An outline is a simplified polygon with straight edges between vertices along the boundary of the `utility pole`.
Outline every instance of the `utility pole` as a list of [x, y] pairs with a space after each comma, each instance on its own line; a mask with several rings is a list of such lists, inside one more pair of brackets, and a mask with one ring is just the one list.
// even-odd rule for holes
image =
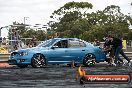
[[30, 18], [28, 17], [24, 17], [24, 29], [25, 31], [26, 23], [27, 18]]
[[46, 39], [45, 40], [49, 39], [48, 38], [48, 36], [47, 25], [43, 25], [42, 29], [43, 28], [46, 28]]
[[1, 32], [2, 26], [0, 29], [0, 38], [1, 36]]

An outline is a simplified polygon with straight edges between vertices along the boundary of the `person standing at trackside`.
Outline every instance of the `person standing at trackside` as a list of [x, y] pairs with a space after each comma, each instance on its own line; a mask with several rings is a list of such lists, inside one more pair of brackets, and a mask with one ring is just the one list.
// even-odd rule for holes
[[13, 49], [16, 50], [18, 49], [18, 33], [16, 29], [12, 29], [12, 38], [11, 42], [12, 40]]
[[96, 39], [95, 39], [93, 43], [95, 46], [100, 46], [100, 41]]
[[115, 63], [116, 65], [118, 60], [122, 62], [124, 64], [122, 59], [120, 58], [119, 54], [120, 54], [128, 61], [129, 67], [131, 64], [130, 59], [126, 56], [122, 48], [123, 48], [122, 41], [121, 39], [110, 36], [108, 36], [108, 37], [111, 42], [112, 47], [115, 49]]
[[108, 38], [107, 36], [105, 39], [105, 42], [103, 48], [106, 55], [109, 54], [110, 59], [109, 57], [108, 60], [108, 65], [113, 65], [114, 63], [114, 59], [113, 61], [114, 57], [114, 48], [112, 48], [111, 43], [111, 42]]
[[37, 45], [36, 41], [37, 43], [37, 39], [34, 35], [30, 41], [30, 45], [32, 46], [29, 47], [35, 47]]

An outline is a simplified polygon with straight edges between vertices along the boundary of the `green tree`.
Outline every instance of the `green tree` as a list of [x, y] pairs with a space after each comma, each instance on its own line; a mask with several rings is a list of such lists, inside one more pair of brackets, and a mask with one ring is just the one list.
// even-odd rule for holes
[[84, 31], [88, 29], [88, 23], [86, 19], [85, 20], [84, 15], [87, 11], [87, 10], [92, 8], [92, 4], [87, 2], [71, 2], [67, 3], [62, 7], [59, 9], [55, 11], [54, 10], [53, 16], [51, 16], [52, 18], [57, 20], [59, 22], [55, 22], [51, 25], [50, 26], [54, 32], [58, 32], [61, 38], [62, 37], [81, 37], [81, 35], [82, 35]]
[[14, 22], [13, 25], [20, 25], [16, 27], [16, 28], [21, 37], [23, 37], [28, 38], [33, 36], [34, 35], [36, 36], [38, 40], [44, 40], [46, 37], [46, 35], [50, 38], [59, 34], [60, 37], [75, 37], [83, 39], [88, 41], [92, 41], [96, 38], [101, 41], [102, 41], [103, 37], [108, 36], [106, 35], [111, 34], [117, 37], [121, 37], [125, 39], [131, 39], [131, 33], [132, 33], [129, 29], [129, 26], [132, 25], [132, 19], [130, 16], [124, 15], [121, 11], [119, 6], [111, 5], [112, 6], [107, 6], [104, 10], [100, 11], [93, 12], [89, 13], [88, 11], [90, 8], [91, 10], [93, 6], [91, 3], [85, 2], [68, 2], [63, 6], [53, 12], [52, 16], [50, 16], [54, 21], [50, 21], [48, 24], [50, 28], [48, 30], [47, 28], [48, 36], [44, 30], [35, 30], [29, 27], [26, 27], [25, 29], [25, 25], [20, 23]]
[[119, 6], [111, 5], [112, 6], [108, 6], [102, 11], [108, 16], [106, 24], [108, 28], [107, 30], [109, 30], [112, 34], [116, 34], [114, 36], [120, 37], [124, 38], [127, 32], [128, 34], [129, 30], [129, 25], [131, 25], [127, 22], [129, 21], [128, 16], [123, 14], [122, 12], [121, 14], [120, 7]]
[[46, 36], [46, 34], [45, 30], [36, 30], [32, 28], [28, 27], [25, 27], [25, 25], [23, 23], [13, 22], [13, 25], [11, 27], [9, 31], [9, 35], [8, 36], [10, 40], [11, 38], [11, 32], [14, 28], [15, 29], [17, 33], [17, 37], [18, 35], [19, 39], [24, 38], [32, 38], [34, 35], [36, 37], [38, 41], [42, 41], [45, 40]]
[[[96, 38], [101, 41], [102, 41], [103, 37], [108, 36], [106, 35], [110, 34], [116, 37], [121, 37], [127, 39], [128, 39], [127, 34], [128, 36], [129, 29], [129, 25], [130, 25], [128, 21], [130, 21], [130, 17], [120, 12], [120, 8], [119, 6], [111, 5], [112, 6], [108, 6], [102, 11], [92, 12], [90, 15], [89, 13], [85, 14], [85, 16], [88, 21], [90, 25], [90, 30], [85, 32], [84, 32], [83, 36], [84, 34], [83, 38], [86, 40], [88, 40], [93, 41], [94, 39], [95, 38]], [[87, 36], [89, 37], [84, 37]]]
[[131, 23], [131, 21], [129, 18], [129, 16], [125, 15], [122, 12], [121, 14], [120, 8], [119, 6], [115, 6], [115, 5], [108, 6], [102, 11], [100, 11], [89, 13], [87, 11], [92, 8], [92, 4], [91, 4], [87, 2], [68, 2], [70, 3], [66, 3], [64, 6], [59, 9], [54, 11], [53, 16], [50, 16], [54, 19], [56, 19], [56, 23], [55, 21], [52, 25], [50, 25], [52, 31], [56, 32], [60, 34], [60, 37], [76, 37], [81, 38], [85, 40], [88, 40], [93, 41], [95, 37], [96, 39], [97, 37], [100, 41], [101, 40], [106, 36], [109, 34], [115, 34], [114, 36], [126, 38], [127, 33], [128, 35], [129, 29], [130, 28], [128, 28], [130, 24], [128, 23], [128, 19]]

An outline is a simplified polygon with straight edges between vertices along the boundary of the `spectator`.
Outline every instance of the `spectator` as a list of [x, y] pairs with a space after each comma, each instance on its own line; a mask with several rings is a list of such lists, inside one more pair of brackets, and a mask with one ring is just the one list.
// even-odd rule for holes
[[124, 54], [122, 47], [123, 49], [122, 40], [121, 39], [110, 36], [108, 37], [111, 42], [111, 44], [115, 50], [115, 63], [116, 65], [118, 60], [119, 60], [124, 64], [125, 64], [121, 58], [120, 59], [119, 54], [120, 54], [128, 61], [129, 67], [131, 64], [130, 60], [125, 54], [125, 52]]
[[55, 38], [59, 38], [59, 33], [55, 33], [54, 39]]
[[96, 39], [95, 39], [93, 44], [96, 46], [100, 46], [100, 41]]
[[110, 65], [114, 65], [114, 59], [113, 61], [114, 57], [114, 48], [112, 48], [111, 43], [111, 42], [108, 38], [107, 36], [105, 39], [105, 42], [103, 48], [105, 53], [108, 54], [109, 54], [110, 59], [109, 57], [108, 60], [108, 64]]
[[35, 36], [33, 36], [29, 43], [29, 47], [34, 47], [38, 44], [36, 42], [37, 40]]
[[1, 35], [0, 38], [0, 46], [1, 48], [2, 39]]
[[4, 45], [6, 45], [7, 42], [5, 37], [4, 36], [2, 43]]
[[13, 46], [14, 51], [18, 49], [18, 48], [17, 44]]
[[17, 39], [18, 41], [17, 37], [18, 35], [16, 29], [12, 29], [12, 41], [11, 39], [12, 43], [14, 49], [15, 51], [18, 47], [18, 43]]

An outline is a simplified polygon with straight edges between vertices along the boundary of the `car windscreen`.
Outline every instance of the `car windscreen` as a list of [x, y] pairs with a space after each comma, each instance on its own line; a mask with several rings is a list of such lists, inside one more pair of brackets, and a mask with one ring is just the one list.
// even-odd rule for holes
[[50, 39], [48, 40], [47, 40], [37, 46], [38, 47], [48, 47], [52, 45], [57, 39]]

